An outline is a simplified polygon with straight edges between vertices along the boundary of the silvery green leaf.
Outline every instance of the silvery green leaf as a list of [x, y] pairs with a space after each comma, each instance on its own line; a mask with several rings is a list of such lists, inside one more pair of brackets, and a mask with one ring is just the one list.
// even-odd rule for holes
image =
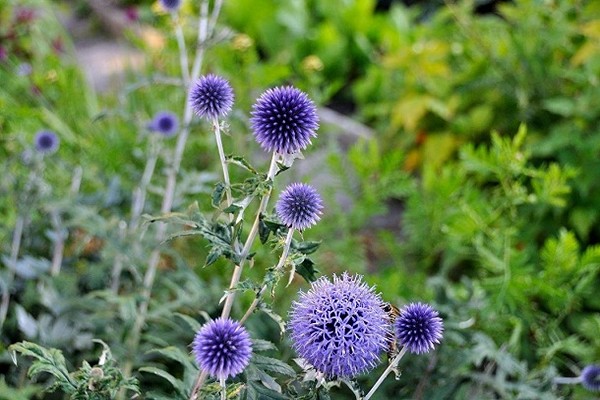
[[27, 338], [32, 339], [37, 336], [38, 328], [38, 324], [35, 318], [25, 311], [23, 307], [17, 304], [15, 307], [16, 311], [18, 326], [21, 331]]

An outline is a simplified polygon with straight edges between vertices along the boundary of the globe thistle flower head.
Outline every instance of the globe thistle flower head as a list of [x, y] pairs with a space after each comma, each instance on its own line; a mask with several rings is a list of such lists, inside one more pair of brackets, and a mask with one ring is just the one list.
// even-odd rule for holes
[[280, 220], [287, 226], [292, 229], [303, 230], [312, 226], [318, 222], [322, 213], [323, 205], [322, 199], [318, 193], [312, 186], [301, 183], [293, 183], [282, 192], [276, 205], [276, 212]]
[[166, 111], [162, 111], [157, 113], [156, 113], [153, 119], [149, 125], [149, 129], [162, 135], [166, 137], [170, 137], [175, 135], [178, 131], [179, 127], [178, 119], [176, 115], [170, 112]]
[[583, 370], [581, 374], [581, 383], [583, 387], [590, 391], [600, 391], [600, 365], [587, 365]]
[[400, 344], [406, 346], [411, 353], [419, 354], [426, 353], [433, 349], [439, 343], [442, 338], [443, 326], [443, 322], [436, 311], [429, 305], [421, 303], [412, 303], [400, 309], [400, 315], [396, 318], [394, 326], [397, 339], [399, 340]]
[[291, 154], [305, 149], [311, 142], [311, 138], [316, 137], [316, 131], [318, 127], [319, 119], [317, 115], [316, 107], [305, 93], [292, 86], [287, 86], [270, 89], [263, 93], [254, 105], [251, 114], [251, 126], [256, 140], [265, 151], [271, 152], [275, 151], [282, 154]]
[[160, 3], [165, 10], [171, 12], [177, 11], [181, 5], [181, 0], [160, 0]]
[[35, 147], [38, 152], [44, 154], [51, 154], [57, 151], [59, 144], [59, 139], [57, 135], [52, 131], [42, 130], [37, 133], [34, 140]]
[[219, 318], [206, 323], [196, 334], [192, 344], [192, 351], [197, 363], [203, 371], [207, 371], [209, 375], [217, 379], [226, 379], [234, 376], [242, 372], [249, 363], [252, 352], [252, 345], [250, 337], [246, 329], [237, 322], [230, 319]]
[[190, 92], [190, 96], [189, 100], [194, 111], [199, 117], [211, 120], [217, 118], [226, 116], [231, 110], [234, 98], [234, 93], [228, 81], [221, 77], [210, 74], [200, 78], [194, 83]]
[[300, 298], [291, 305], [289, 329], [293, 347], [295, 351], [318, 371], [330, 378], [351, 378], [375, 368], [379, 361], [379, 355], [388, 345], [387, 336], [389, 329], [387, 316], [382, 307], [383, 303], [379, 295], [375, 293], [373, 288], [364, 283], [361, 276], [351, 276], [345, 273], [341, 276], [333, 276], [333, 282], [323, 277], [312, 283], [311, 288], [307, 293], [300, 292]]

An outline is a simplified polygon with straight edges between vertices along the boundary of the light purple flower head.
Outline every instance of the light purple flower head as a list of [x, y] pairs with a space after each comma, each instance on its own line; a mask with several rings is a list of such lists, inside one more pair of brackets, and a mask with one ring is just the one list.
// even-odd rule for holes
[[173, 12], [178, 10], [181, 5], [181, 0], [160, 0], [160, 2], [162, 6], [166, 11]]
[[292, 86], [287, 86], [270, 89], [263, 93], [254, 105], [251, 114], [251, 126], [256, 140], [265, 151], [271, 152], [275, 151], [282, 154], [291, 154], [304, 149], [311, 143], [311, 138], [316, 137], [316, 131], [320, 125], [316, 107], [305, 93]]
[[34, 140], [35, 147], [38, 152], [44, 154], [51, 154], [57, 151], [59, 144], [59, 138], [54, 132], [46, 130], [42, 130], [37, 133]]
[[581, 374], [581, 383], [583, 387], [590, 391], [600, 391], [600, 365], [587, 365], [583, 370]]
[[249, 363], [252, 353], [252, 343], [249, 335], [245, 328], [237, 322], [230, 319], [224, 319], [220, 318], [206, 323], [197, 333], [192, 344], [192, 351], [197, 363], [203, 371], [207, 371], [209, 375], [217, 379], [232, 377], [242, 372]]
[[170, 137], [176, 135], [179, 128], [179, 124], [177, 116], [173, 113], [166, 111], [163, 111], [156, 113], [153, 119], [148, 126], [150, 130], [158, 133], [166, 137]]
[[221, 77], [211, 74], [199, 78], [194, 84], [190, 92], [189, 100], [193, 109], [198, 116], [210, 120], [226, 116], [231, 110], [234, 99], [234, 93], [228, 81]]
[[394, 325], [396, 336], [402, 346], [406, 346], [411, 353], [419, 354], [426, 353], [433, 349], [439, 343], [442, 338], [443, 326], [443, 322], [436, 311], [429, 305], [421, 303], [411, 303], [401, 309], [400, 314], [396, 319]]
[[276, 213], [280, 220], [287, 226], [292, 229], [303, 230], [312, 226], [318, 222], [322, 213], [323, 205], [321, 197], [318, 193], [312, 186], [301, 183], [291, 183], [281, 194], [276, 204]]
[[301, 292], [299, 299], [292, 304], [289, 327], [293, 347], [300, 356], [329, 378], [351, 378], [374, 368], [379, 362], [379, 355], [388, 345], [388, 318], [383, 308], [383, 302], [379, 295], [375, 293], [373, 288], [364, 283], [361, 276], [351, 276], [345, 273], [340, 277], [334, 275], [332, 283], [325, 276], [312, 283], [311, 289], [307, 293]]

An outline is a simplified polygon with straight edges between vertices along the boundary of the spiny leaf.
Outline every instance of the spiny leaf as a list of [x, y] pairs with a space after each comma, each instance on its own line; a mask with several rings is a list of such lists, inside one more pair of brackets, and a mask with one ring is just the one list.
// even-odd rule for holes
[[141, 372], [145, 372], [153, 374], [158, 376], [168, 381], [179, 394], [183, 396], [185, 392], [185, 388], [183, 382], [177, 379], [173, 376], [167, 372], [162, 370], [155, 367], [147, 366], [149, 367], [143, 367], [138, 370]]
[[294, 370], [290, 366], [283, 362], [277, 359], [269, 357], [264, 356], [254, 353], [250, 362], [259, 368], [259, 369], [276, 373], [291, 377], [294, 377], [296, 374]]

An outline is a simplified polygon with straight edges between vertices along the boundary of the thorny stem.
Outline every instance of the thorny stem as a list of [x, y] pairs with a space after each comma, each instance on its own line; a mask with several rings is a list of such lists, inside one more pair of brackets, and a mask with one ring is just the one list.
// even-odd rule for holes
[[[231, 191], [231, 187], [228, 169], [227, 163], [224, 152], [221, 135], [220, 126], [218, 119], [214, 118], [212, 122], [213, 127], [215, 135], [215, 138], [219, 154], [223, 175], [224, 182], [225, 186], [226, 200], [226, 206], [229, 207], [233, 201]], [[230, 223], [233, 222], [233, 214], [229, 213], [229, 219]]]
[[[235, 266], [231, 281], [229, 287], [229, 291], [226, 298], [224, 307], [221, 316], [224, 320], [229, 317], [233, 303], [236, 294], [235, 287], [239, 283], [241, 276], [245, 260], [250, 252], [250, 250], [258, 233], [261, 215], [265, 212], [269, 201], [272, 188], [262, 197], [252, 228], [249, 233], [241, 253], [239, 265]], [[277, 167], [277, 159], [278, 155], [274, 151], [266, 180], [268, 181], [273, 179], [276, 173]]]
[[[235, 296], [235, 287], [239, 282], [245, 260], [249, 253], [252, 245], [258, 233], [258, 229], [261, 215], [266, 209], [272, 189], [262, 197], [256, 216], [254, 223], [248, 235], [240, 256], [240, 264], [235, 266], [225, 303], [221, 316], [224, 320], [229, 317]], [[196, 399], [196, 395], [202, 387], [208, 375], [205, 371], [201, 371], [197, 378], [189, 399], [192, 400]], [[278, 154], [274, 152], [271, 161], [267, 175], [266, 180], [273, 180], [277, 172], [277, 164]]]
[[3, 289], [0, 307], [0, 329], [2, 328], [6, 318], [10, 301], [10, 287], [14, 279], [17, 260], [20, 249], [21, 242], [25, 221], [24, 216], [18, 216], [16, 222], [12, 240], [10, 259], [10, 263], [11, 267], [9, 272], [9, 276], [7, 280], [6, 285]]
[[[280, 259], [274, 270], [276, 272], [281, 268], [282, 268], [288, 256], [293, 236], [294, 230], [293, 228], [290, 228], [287, 233], [282, 252]], [[257, 294], [255, 298], [240, 321], [240, 324], [244, 324], [247, 319], [251, 315], [258, 305], [262, 296], [267, 289], [267, 285], [265, 282]]]
[[[193, 114], [190, 102], [186, 100], [183, 121], [183, 127], [178, 138], [172, 163], [167, 173], [167, 179], [160, 213], [165, 214], [171, 211], [174, 199], [176, 182], [182, 159], [185, 146], [189, 133], [189, 129]], [[151, 293], [160, 257], [160, 249], [154, 249], [150, 256], [147, 269], [143, 281], [142, 299], [137, 310], [137, 316], [132, 329], [129, 341], [129, 347], [134, 355], [139, 343], [141, 332], [146, 320]], [[190, 80], [185, 88], [186, 92], [189, 93], [189, 84], [198, 79], [204, 55], [206, 41], [209, 35], [208, 24], [208, 1], [206, 0], [201, 3], [199, 22], [198, 37], [198, 45], [192, 69]], [[156, 231], [156, 240], [159, 244], [165, 239], [167, 225], [163, 222], [159, 222]], [[131, 356], [124, 368], [124, 376], [130, 376], [132, 367]]]
[[581, 383], [582, 379], [579, 375], [579, 377], [556, 377], [553, 379], [553, 383], [556, 384], [576, 384]]
[[197, 394], [202, 386], [208, 375], [207, 371], [202, 370], [198, 375], [191, 393], [189, 400], [194, 400], [197, 398]]
[[392, 370], [397, 367], [398, 364], [401, 359], [407, 352], [407, 347], [403, 346], [401, 350], [388, 366], [371, 389], [364, 398], [364, 400], [369, 400]]

